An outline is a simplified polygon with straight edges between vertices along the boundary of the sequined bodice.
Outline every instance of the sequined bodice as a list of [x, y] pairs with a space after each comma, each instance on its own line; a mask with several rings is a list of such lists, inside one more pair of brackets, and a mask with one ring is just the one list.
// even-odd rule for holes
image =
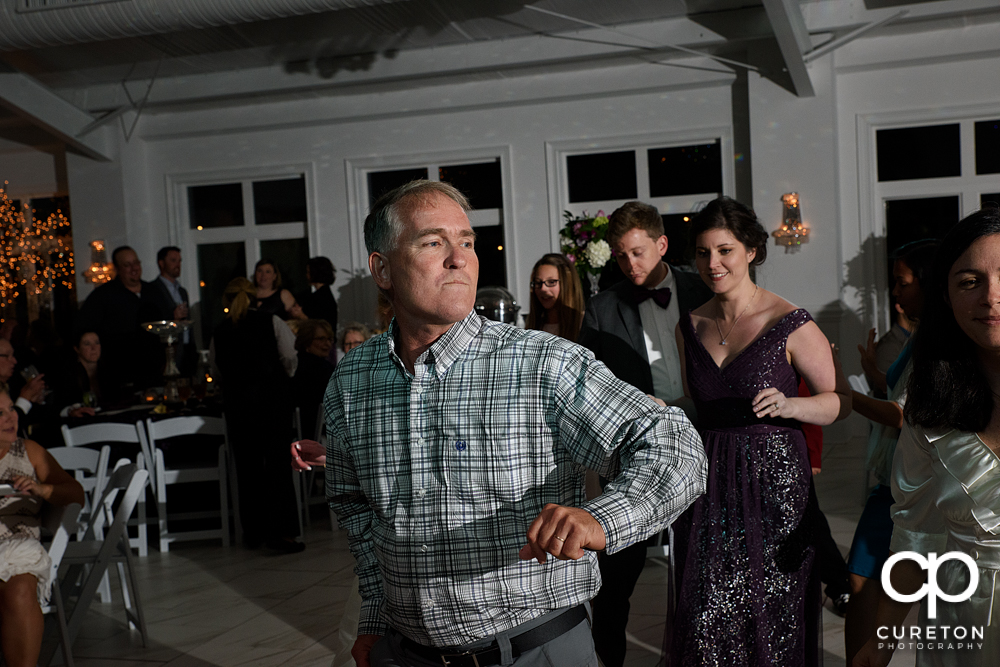
[[725, 368], [720, 368], [699, 340], [689, 314], [683, 314], [681, 325], [685, 341], [688, 387], [697, 407], [700, 421], [711, 429], [746, 428], [754, 430], [764, 427], [784, 426], [795, 427], [795, 421], [758, 419], [751, 408], [751, 401], [763, 388], [774, 387], [790, 398], [798, 395], [798, 375], [788, 362], [786, 355], [786, 341], [791, 333], [813, 319], [805, 309], [797, 309], [782, 317], [778, 322], [746, 347]]
[[[32, 537], [38, 540], [40, 536], [38, 514], [41, 505], [37, 498], [29, 497], [12, 496], [0, 498], [0, 539], [9, 539], [15, 537]], [[7, 454], [0, 459], [0, 483], [10, 483], [16, 476], [25, 476], [37, 480], [34, 469], [27, 455], [24, 442], [19, 439], [12, 443]]]

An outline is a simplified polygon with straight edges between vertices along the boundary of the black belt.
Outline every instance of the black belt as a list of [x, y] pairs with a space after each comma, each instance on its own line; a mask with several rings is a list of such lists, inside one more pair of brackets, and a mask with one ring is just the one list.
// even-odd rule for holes
[[[456, 653], [423, 645], [403, 637], [401, 644], [404, 649], [433, 662], [440, 661], [443, 667], [484, 667], [501, 664], [501, 651], [496, 639], [487, 647]], [[570, 630], [587, 618], [587, 612], [584, 605], [579, 605], [531, 629], [510, 638], [513, 657], [517, 657], [552, 640]]]

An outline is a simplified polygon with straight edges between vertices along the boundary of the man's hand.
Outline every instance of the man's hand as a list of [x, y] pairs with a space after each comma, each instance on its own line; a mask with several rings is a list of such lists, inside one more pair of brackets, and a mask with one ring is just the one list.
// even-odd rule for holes
[[586, 549], [598, 551], [606, 548], [606, 537], [602, 527], [590, 513], [582, 509], [562, 506], [555, 504], [547, 504], [531, 525], [527, 533], [528, 542], [519, 552], [520, 559], [525, 560], [537, 559], [541, 564], [546, 562], [548, 553], [560, 560], [575, 560], [583, 557]]
[[45, 386], [43, 379], [44, 375], [40, 374], [28, 382], [27, 382], [18, 395], [33, 403], [37, 403], [41, 401], [44, 396]]
[[291, 443], [291, 466], [294, 471], [308, 471], [312, 469], [312, 466], [325, 467], [326, 455], [326, 450], [321, 444], [313, 440], [306, 439]]
[[173, 313], [173, 320], [184, 320], [188, 319], [189, 313], [189, 306], [185, 303], [181, 303], [176, 305]]
[[369, 656], [372, 648], [382, 637], [378, 635], [359, 635], [351, 650], [351, 654], [357, 666], [358, 667], [370, 667], [370, 663]]

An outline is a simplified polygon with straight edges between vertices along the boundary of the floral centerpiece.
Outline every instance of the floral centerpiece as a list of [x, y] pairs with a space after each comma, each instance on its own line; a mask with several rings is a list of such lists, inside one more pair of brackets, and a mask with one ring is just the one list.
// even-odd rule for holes
[[560, 231], [562, 253], [575, 265], [584, 283], [589, 281], [592, 293], [596, 292], [597, 281], [605, 265], [612, 256], [612, 249], [605, 239], [609, 222], [603, 211], [598, 211], [597, 215], [591, 218], [585, 211], [580, 218], [568, 211], [564, 211], [565, 224]]

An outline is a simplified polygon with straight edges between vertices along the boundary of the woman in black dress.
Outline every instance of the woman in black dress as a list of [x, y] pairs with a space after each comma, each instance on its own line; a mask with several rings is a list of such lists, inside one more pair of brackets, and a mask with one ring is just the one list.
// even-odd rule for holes
[[250, 280], [240, 277], [229, 282], [222, 298], [228, 316], [216, 329], [211, 343], [212, 353], [223, 393], [223, 405], [230, 447], [236, 466], [240, 513], [244, 543], [251, 548], [264, 543], [271, 548], [288, 554], [304, 550], [305, 545], [293, 540], [298, 524], [296, 504], [291, 478], [286, 472], [288, 443], [292, 440], [291, 425], [292, 421], [291, 380], [297, 366], [293, 334], [278, 316], [262, 312], [255, 307], [257, 292]]

